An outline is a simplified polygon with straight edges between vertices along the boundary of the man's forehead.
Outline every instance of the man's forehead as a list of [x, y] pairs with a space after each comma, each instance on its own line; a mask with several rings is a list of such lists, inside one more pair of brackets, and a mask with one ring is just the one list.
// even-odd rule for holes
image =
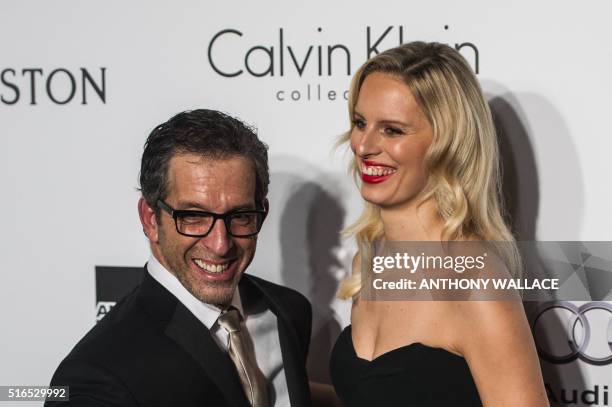
[[220, 159], [185, 153], [172, 156], [168, 171], [168, 193], [176, 192], [181, 195], [188, 194], [232, 194], [239, 198], [244, 195], [250, 197], [254, 196], [255, 186], [255, 173], [251, 160], [245, 157], [237, 156], [232, 156]]
[[179, 153], [172, 156], [169, 167], [169, 174], [176, 176], [205, 176], [210, 177], [222, 175], [224, 171], [231, 170], [240, 172], [244, 174], [250, 174], [254, 175], [254, 167], [251, 159], [243, 156], [233, 155], [220, 158], [213, 157], [209, 157], [192, 153]]

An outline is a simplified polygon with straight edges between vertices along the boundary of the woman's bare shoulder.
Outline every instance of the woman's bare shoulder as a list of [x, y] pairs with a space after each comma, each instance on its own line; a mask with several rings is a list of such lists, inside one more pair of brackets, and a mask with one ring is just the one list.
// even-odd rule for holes
[[[536, 350], [521, 301], [467, 301], [457, 305], [457, 320], [456, 325], [460, 333], [457, 345], [469, 366], [485, 405], [494, 405], [496, 401], [505, 400], [514, 405], [545, 406], [547, 403]], [[519, 395], [514, 389], [524, 389]]]
[[[499, 301], [491, 300], [489, 301], [462, 301], [456, 302], [452, 308], [454, 313], [454, 319], [458, 329], [465, 332], [471, 332], [477, 334], [484, 330], [487, 335], [499, 335], [516, 326], [523, 328], [528, 327], [527, 321], [521, 301]], [[468, 340], [479, 335], [469, 335], [466, 340]]]

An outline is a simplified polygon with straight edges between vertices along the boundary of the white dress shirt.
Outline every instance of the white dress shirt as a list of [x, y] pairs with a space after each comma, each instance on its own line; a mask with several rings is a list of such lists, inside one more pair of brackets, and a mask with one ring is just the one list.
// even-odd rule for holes
[[[243, 317], [247, 330], [247, 335], [253, 343], [258, 366], [268, 381], [268, 386], [273, 406], [290, 406], [289, 398], [278, 333], [278, 321], [273, 312], [268, 308], [262, 311], [245, 310], [238, 288], [234, 293], [231, 304], [238, 309]], [[147, 264], [147, 270], [151, 276], [171, 293], [204, 325], [209, 329], [220, 348], [228, 352], [229, 336], [227, 332], [219, 326], [217, 320], [221, 312], [216, 306], [202, 302], [192, 295], [173, 274], [168, 271], [152, 254]]]

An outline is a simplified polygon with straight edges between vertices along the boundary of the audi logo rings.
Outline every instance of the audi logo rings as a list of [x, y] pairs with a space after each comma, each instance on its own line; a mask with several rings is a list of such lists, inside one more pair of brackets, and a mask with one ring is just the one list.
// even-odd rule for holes
[[[541, 306], [538, 310], [532, 324], [532, 330], [537, 349], [541, 358], [551, 363], [558, 364], [566, 364], [578, 359], [592, 365], [606, 365], [612, 363], [612, 304], [607, 302], [591, 302], [578, 306], [572, 303], [565, 301], [546, 303]], [[562, 353], [549, 349], [544, 349], [542, 343], [545, 339], [542, 335], [538, 336], [538, 325], [542, 320], [544, 315], [551, 311], [560, 309], [567, 311], [572, 314], [564, 328], [567, 337], [563, 338], [569, 346], [569, 352]], [[589, 321], [589, 313], [595, 310], [603, 310], [609, 313], [606, 338], [593, 338], [591, 323]], [[600, 341], [605, 340], [607, 347], [605, 356], [598, 355], [596, 356], [587, 354], [587, 349], [592, 340]], [[581, 325], [582, 331], [581, 339], [577, 341], [576, 334], [577, 325]]]

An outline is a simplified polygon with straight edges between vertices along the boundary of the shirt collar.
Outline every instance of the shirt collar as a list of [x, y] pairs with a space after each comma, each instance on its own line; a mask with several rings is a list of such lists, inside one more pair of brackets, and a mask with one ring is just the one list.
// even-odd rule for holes
[[[172, 294], [206, 326], [210, 330], [215, 324], [222, 310], [215, 306], [201, 301], [191, 294], [176, 277], [165, 268], [156, 258], [152, 253], [147, 264], [147, 270], [152, 277]], [[236, 289], [231, 301], [231, 305], [237, 308], [244, 319], [246, 318], [238, 289]]]

